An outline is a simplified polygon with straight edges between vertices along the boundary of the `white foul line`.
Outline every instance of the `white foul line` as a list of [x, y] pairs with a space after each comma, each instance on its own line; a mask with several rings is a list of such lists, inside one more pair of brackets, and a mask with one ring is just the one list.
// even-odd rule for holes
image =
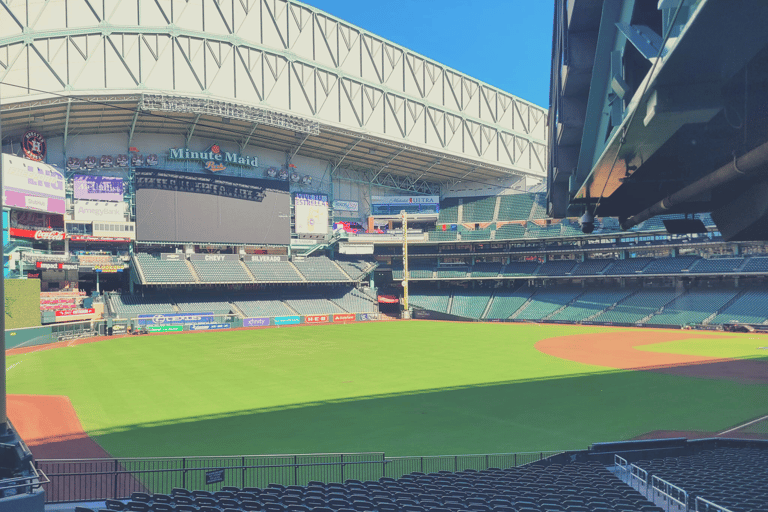
[[13, 364], [9, 367], [6, 370], [6, 372], [13, 368], [15, 366], [21, 363], [22, 362], [21, 360]]
[[760, 418], [756, 419], [744, 424], [725, 431], [718, 434], [717, 435], [717, 436], [721, 436], [734, 431], [739, 430], [752, 424], [768, 419], [768, 415], [767, 415]]

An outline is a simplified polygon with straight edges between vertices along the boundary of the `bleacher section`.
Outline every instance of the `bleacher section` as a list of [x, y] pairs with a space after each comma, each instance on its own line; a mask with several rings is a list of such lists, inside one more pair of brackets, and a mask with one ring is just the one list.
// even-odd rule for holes
[[284, 299], [284, 302], [292, 309], [301, 315], [330, 314], [346, 313], [341, 307], [322, 296], [318, 295], [316, 296], [304, 296]]
[[410, 302], [413, 306], [417, 306], [429, 310], [447, 313], [451, 295], [450, 291], [436, 290], [432, 292], [414, 292], [409, 295]]
[[642, 270], [642, 274], [661, 274], [678, 273], [687, 269], [699, 259], [698, 257], [688, 256], [676, 257], [660, 258], [653, 261], [646, 267]]
[[543, 263], [538, 270], [537, 275], [544, 276], [562, 276], [570, 273], [576, 264], [576, 260], [560, 260], [556, 261], [551, 261]]
[[435, 272], [436, 278], [440, 279], [453, 278], [466, 278], [469, 268], [462, 266], [450, 265], [452, 266], [440, 266], [436, 267]]
[[279, 300], [238, 300], [233, 303], [244, 313], [246, 317], [274, 317], [296, 315], [297, 313], [288, 307], [286, 304]]
[[438, 224], [451, 223], [458, 223], [458, 214], [459, 198], [444, 198], [440, 203], [440, 210], [438, 214]]
[[461, 222], [467, 223], [486, 222], [490, 222], [494, 220], [494, 214], [497, 196], [491, 196], [489, 197], [482, 197], [464, 198], [463, 201]]
[[515, 318], [522, 320], [541, 320], [553, 313], [567, 304], [584, 291], [579, 288], [558, 288], [556, 289], [546, 289], [538, 290], [532, 297], [527, 306], [518, 313]]
[[688, 493], [688, 505], [691, 509], [706, 510], [695, 506], [695, 498], [700, 497], [716, 504], [724, 509], [736, 512], [761, 512], [768, 511], [768, 500], [765, 492], [768, 487], [768, 451], [755, 448], [718, 448], [691, 455], [685, 455], [638, 461], [634, 464], [647, 472], [649, 476], [655, 476], [681, 488]]
[[546, 211], [546, 194], [535, 194], [533, 207], [530, 218], [533, 219], [543, 219], [547, 218]]
[[594, 275], [599, 274], [615, 260], [607, 259], [588, 259], [576, 265], [571, 271], [570, 275], [574, 276], [581, 275]]
[[644, 289], [620, 302], [616, 307], [600, 314], [592, 320], [596, 322], [632, 324], [640, 321], [658, 310], [678, 295], [678, 292], [668, 289]]
[[471, 269], [471, 277], [475, 278], [490, 277], [497, 277], [501, 270], [503, 265], [500, 263], [476, 263]]
[[487, 292], [483, 293], [474, 293], [467, 291], [457, 291], [454, 295], [451, 305], [450, 314], [468, 318], [479, 319], [484, 312], [489, 300], [489, 295]]
[[676, 325], [699, 324], [721, 308], [737, 294], [737, 290], [730, 289], [728, 290], [695, 290], [677, 298], [664, 308], [663, 312], [650, 318], [646, 323], [653, 325]]
[[535, 291], [526, 287], [523, 287], [514, 292], [496, 292], [493, 297], [491, 304], [485, 318], [488, 319], [507, 319], [524, 305]]
[[210, 283], [221, 282], [241, 283], [253, 282], [239, 261], [190, 261], [201, 281]]
[[360, 259], [352, 261], [342, 260], [337, 260], [337, 263], [341, 268], [345, 272], [354, 280], [359, 280], [370, 272], [375, 264], [372, 262]]
[[713, 258], [711, 259], [699, 259], [695, 264], [690, 267], [689, 272], [692, 273], [700, 273], [723, 274], [736, 272], [738, 268], [742, 266], [745, 260], [742, 258]]
[[768, 257], [751, 257], [747, 262], [742, 269], [741, 272], [746, 273], [754, 272], [758, 272], [763, 273], [768, 272]]
[[429, 241], [453, 241], [457, 240], [458, 231], [448, 230], [438, 230], [434, 231], [428, 231], [428, 237]]
[[475, 230], [465, 231], [461, 233], [462, 240], [473, 241], [491, 240], [491, 229], [482, 229], [480, 230]]
[[339, 270], [333, 261], [324, 256], [310, 256], [303, 260], [296, 260], [292, 263], [306, 279], [307, 281], [316, 282], [347, 282], [351, 279]]
[[212, 312], [216, 315], [226, 315], [231, 313], [232, 307], [229, 301], [212, 299], [201, 299], [194, 301], [182, 300], [176, 297], [174, 300], [180, 312]]
[[260, 262], [246, 261], [246, 265], [255, 278], [257, 282], [303, 282], [304, 280], [290, 261]]
[[525, 235], [525, 226], [518, 224], [506, 224], [496, 228], [495, 239], [500, 240], [507, 240], [523, 238]]
[[135, 258], [147, 283], [195, 283], [196, 281], [187, 264], [184, 259], [177, 261], [164, 261], [149, 254], [137, 253]]
[[330, 300], [345, 311], [351, 313], [360, 313], [373, 312], [377, 311], [377, 306], [373, 299], [365, 293], [357, 289], [352, 289], [347, 293], [339, 296], [333, 297]]
[[639, 273], [654, 259], [652, 258], [641, 257], [643, 258], [634, 258], [622, 260], [619, 260], [612, 264], [604, 273], [606, 275], [630, 275]]
[[753, 289], [745, 291], [743, 295], [739, 297], [730, 305], [712, 320], [711, 319], [710, 324], [719, 324], [736, 322], [750, 324], [763, 324], [768, 318], [768, 290]]
[[502, 275], [507, 277], [520, 276], [527, 276], [533, 274], [538, 267], [540, 263], [534, 261], [526, 262], [511, 262], [505, 266], [502, 271]]
[[555, 321], [581, 322], [597, 314], [621, 300], [625, 298], [632, 292], [626, 289], [602, 289], [590, 290], [581, 295], [574, 303], [569, 305], [563, 310], [551, 316], [548, 320]]
[[143, 297], [140, 295], [130, 295], [110, 294], [106, 296], [109, 303], [110, 310], [119, 317], [128, 319], [133, 318], [140, 314], [149, 314], [172, 313], [175, 311], [169, 297]]
[[499, 197], [499, 206], [498, 221], [515, 220], [526, 220], [530, 217], [534, 201], [533, 194], [511, 194], [509, 195], [503, 195]]

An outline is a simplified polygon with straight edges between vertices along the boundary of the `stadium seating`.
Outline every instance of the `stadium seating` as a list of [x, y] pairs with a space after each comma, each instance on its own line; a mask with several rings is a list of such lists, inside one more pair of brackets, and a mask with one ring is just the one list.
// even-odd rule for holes
[[640, 273], [654, 258], [641, 257], [639, 258], [633, 258], [622, 260], [618, 260], [609, 267], [604, 273], [606, 275], [631, 275]]
[[754, 272], [758, 272], [763, 273], [768, 272], [768, 257], [751, 257], [746, 263], [740, 272], [747, 273]]
[[245, 299], [235, 301], [234, 304], [243, 312], [246, 317], [274, 317], [295, 315], [298, 313], [279, 300], [249, 300]]
[[494, 295], [490, 306], [485, 318], [490, 320], [495, 319], [508, 319], [526, 303], [535, 290], [525, 287], [523, 287], [513, 292], [497, 291]]
[[459, 198], [445, 198], [440, 203], [440, 210], [438, 214], [438, 224], [450, 223], [450, 224], [459, 222], [458, 215]]
[[702, 273], [720, 274], [736, 272], [738, 268], [742, 266], [745, 262], [744, 258], [712, 258], [710, 259], [700, 259], [689, 268], [689, 273]]
[[149, 314], [172, 313], [175, 311], [171, 302], [167, 297], [160, 296], [144, 297], [140, 295], [118, 294], [109, 294], [107, 297], [110, 309], [114, 314], [121, 318], [133, 318], [140, 314]]
[[535, 197], [531, 194], [524, 193], [522, 194], [515, 194], [503, 195], [499, 197], [499, 206], [498, 221], [515, 220], [526, 220], [530, 217]]
[[592, 320], [596, 322], [610, 323], [629, 324], [637, 323], [658, 310], [677, 296], [679, 292], [669, 289], [642, 289], [635, 294], [629, 296], [613, 308], [600, 314]]
[[627, 297], [632, 291], [625, 289], [607, 289], [601, 288], [587, 291], [563, 310], [551, 316], [548, 320], [555, 321], [580, 322], [585, 320], [599, 313], [617, 302]]
[[542, 276], [562, 276], [570, 273], [576, 264], [576, 260], [558, 260], [554, 261], [549, 261], [542, 264], [538, 270], [537, 275]]
[[491, 239], [491, 229], [482, 229], [480, 230], [475, 230], [463, 231], [461, 234], [461, 239], [469, 241], [487, 240]]
[[528, 222], [526, 231], [525, 238], [536, 239], [560, 237], [561, 228], [559, 224], [547, 226], [541, 226], [532, 222]]
[[737, 290], [730, 289], [728, 290], [694, 290], [679, 297], [664, 307], [663, 312], [650, 318], [646, 323], [653, 325], [676, 325], [699, 324], [721, 308], [737, 294]]
[[191, 261], [196, 273], [202, 282], [206, 282], [215, 283], [219, 282], [224, 283], [241, 283], [252, 282], [251, 278], [241, 264], [240, 261]]
[[523, 238], [525, 235], [525, 226], [518, 224], [506, 224], [496, 228], [495, 239], [499, 240], [506, 239], [504, 240]]
[[420, 291], [412, 292], [409, 296], [411, 304], [429, 310], [447, 313], [451, 295], [451, 291], [441, 290], [435, 290], [430, 292], [424, 291]]
[[484, 312], [489, 300], [490, 296], [489, 292], [478, 292], [474, 293], [466, 290], [458, 291], [454, 294], [449, 313], [455, 315], [467, 318], [479, 319]]
[[361, 259], [359, 260], [337, 260], [336, 262], [342, 270], [350, 276], [354, 280], [359, 280], [370, 273], [371, 270], [375, 267], [375, 263]]
[[301, 298], [296, 297], [284, 299], [284, 302], [292, 309], [301, 315], [332, 314], [346, 313], [343, 309], [333, 302], [320, 295], [314, 296], [304, 294]]
[[580, 288], [571, 288], [566, 287], [562, 288], [542, 289], [536, 291], [528, 305], [516, 314], [515, 318], [522, 320], [541, 320], [566, 305], [584, 291]]
[[570, 275], [574, 276], [581, 275], [596, 275], [601, 273], [606, 267], [615, 262], [615, 260], [605, 259], [588, 259], [579, 263], [571, 270]]
[[448, 265], [446, 266], [439, 266], [435, 268], [435, 274], [436, 278], [442, 279], [449, 278], [466, 278], [469, 268], [460, 266], [452, 265]]
[[768, 290], [753, 289], [746, 291], [731, 304], [727, 307], [709, 323], [714, 324], [719, 324], [736, 322], [750, 324], [760, 324], [765, 322], [768, 317]]
[[181, 312], [212, 312], [217, 315], [225, 315], [230, 314], [232, 310], [232, 306], [228, 301], [218, 300], [212, 298], [208, 299], [200, 298], [194, 301], [189, 301], [187, 297], [184, 301], [179, 298], [172, 298]]
[[462, 222], [466, 223], [485, 222], [490, 222], [494, 220], [494, 214], [497, 198], [497, 196], [491, 196], [487, 197], [475, 197], [463, 199], [462, 216]]
[[547, 218], [546, 211], [546, 194], [535, 194], [533, 208], [531, 212], [530, 219], [543, 219]]
[[292, 261], [294, 265], [305, 278], [307, 281], [316, 282], [349, 282], [350, 278], [343, 273], [335, 264], [332, 260], [324, 256], [310, 256], [305, 259]]
[[141, 253], [135, 254], [135, 260], [139, 265], [142, 273], [147, 283], [193, 283], [197, 281], [191, 272], [185, 260], [177, 261], [164, 261], [149, 254]]
[[656, 476], [685, 490], [688, 494], [688, 505], [692, 511], [695, 506], [695, 498], [700, 497], [734, 512], [761, 512], [768, 511], [768, 500], [766, 496], [768, 457], [768, 451], [755, 448], [718, 448], [713, 450], [707, 450], [696, 454], [637, 461], [636, 465], [647, 472], [650, 476]]
[[662, 274], [679, 273], [686, 269], [687, 269], [699, 259], [698, 257], [690, 256], [681, 256], [677, 257], [659, 258], [649, 263], [642, 271], [643, 274]]
[[428, 237], [429, 241], [453, 241], [457, 240], [458, 231], [448, 230], [443, 231], [441, 230], [434, 231], [428, 231]]
[[335, 296], [329, 299], [345, 311], [351, 313], [359, 313], [376, 312], [378, 309], [377, 304], [371, 296], [364, 292], [354, 288], [346, 293]]
[[507, 277], [524, 276], [531, 276], [537, 269], [540, 263], [533, 261], [526, 261], [524, 262], [511, 262], [504, 267], [502, 271], [502, 275]]
[[287, 261], [267, 262], [260, 262], [246, 261], [246, 265], [255, 278], [257, 282], [302, 282], [304, 281], [292, 263]]
[[500, 263], [476, 263], [471, 269], [471, 275], [473, 278], [490, 277], [497, 277], [501, 271], [503, 265]]

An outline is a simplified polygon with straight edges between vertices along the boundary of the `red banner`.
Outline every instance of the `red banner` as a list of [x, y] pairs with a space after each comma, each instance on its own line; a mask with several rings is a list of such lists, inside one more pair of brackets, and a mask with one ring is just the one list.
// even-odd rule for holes
[[66, 236], [65, 232], [42, 230], [32, 230], [10, 227], [9, 230], [9, 235], [15, 237], [28, 238], [37, 240], [60, 241], [64, 240]]
[[393, 295], [379, 295], [378, 298], [378, 302], [380, 303], [395, 304], [399, 303], [399, 298]]
[[305, 316], [305, 323], [326, 323], [329, 321], [329, 317], [326, 313], [326, 315], [313, 315]]
[[55, 311], [55, 316], [59, 317], [68, 316], [76, 316], [94, 314], [95, 310], [92, 308], [85, 309], [75, 309]]
[[348, 313], [350, 314], [337, 314], [333, 315], [333, 322], [353, 322], [357, 319], [356, 318], [355, 314], [354, 314]]

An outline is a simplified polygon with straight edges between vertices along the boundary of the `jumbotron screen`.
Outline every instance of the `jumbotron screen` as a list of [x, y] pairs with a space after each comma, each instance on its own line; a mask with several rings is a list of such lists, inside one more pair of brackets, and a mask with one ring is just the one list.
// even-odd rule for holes
[[137, 169], [135, 173], [137, 237], [140, 241], [262, 244], [287, 245], [290, 241], [290, 202], [289, 183], [280, 181], [187, 173], [150, 169]]

